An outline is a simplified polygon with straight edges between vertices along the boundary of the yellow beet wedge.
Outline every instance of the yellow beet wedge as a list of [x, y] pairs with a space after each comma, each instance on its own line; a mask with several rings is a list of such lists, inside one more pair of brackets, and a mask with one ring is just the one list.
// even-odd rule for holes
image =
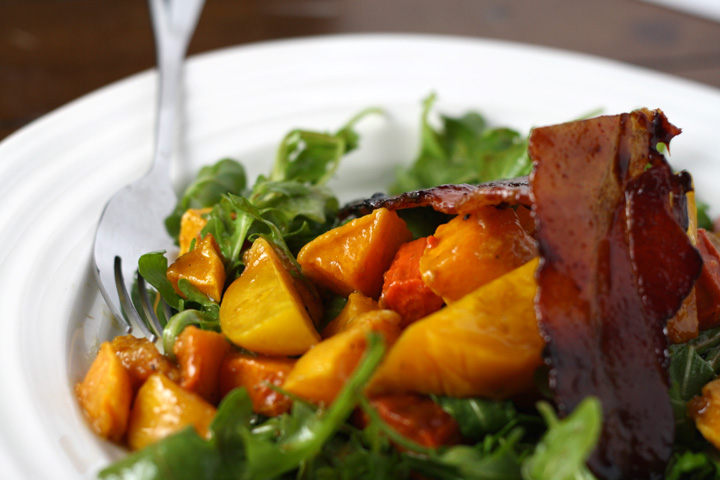
[[340, 312], [322, 331], [322, 337], [327, 338], [332, 336], [345, 330], [353, 319], [359, 315], [370, 311], [379, 310], [378, 302], [356, 291], [349, 296], [346, 304]]
[[182, 255], [172, 264], [168, 267], [166, 275], [178, 294], [182, 296], [178, 283], [180, 279], [186, 279], [201, 292], [216, 301], [220, 301], [226, 277], [220, 249], [211, 233], [196, 244], [194, 249]]
[[542, 364], [541, 354], [544, 344], [539, 332], [534, 307], [536, 288], [534, 273], [539, 261], [535, 259], [472, 292], [459, 300], [407, 327], [389, 351], [371, 382], [370, 391], [374, 393], [395, 392], [414, 392], [462, 397], [479, 396], [500, 399], [524, 392], [530, 388], [535, 370]]
[[189, 426], [193, 426], [200, 436], [206, 437], [209, 433], [209, 426], [215, 416], [216, 410], [213, 406], [194, 393], [187, 391], [161, 374], [152, 374], [139, 390], [136, 396], [129, 420], [127, 435], [128, 444], [132, 449], [137, 450], [164, 438]]
[[300, 355], [320, 341], [320, 337], [296, 289], [294, 280], [269, 242], [263, 238], [258, 238], [247, 252], [244, 259], [246, 266], [241, 276], [232, 283], [225, 292], [220, 308], [220, 323], [222, 331], [233, 343], [248, 350], [266, 355], [287, 356]]
[[404, 221], [393, 211], [381, 208], [369, 214], [349, 222], [318, 237], [303, 247], [298, 255], [298, 262], [301, 266], [304, 274], [314, 282], [342, 296], [347, 296], [354, 291], [358, 291], [369, 297], [378, 298], [381, 291], [384, 273], [389, 267], [396, 252], [402, 244], [411, 240], [412, 235]]
[[401, 319], [397, 313], [390, 310], [372, 310], [354, 317], [347, 323], [344, 330], [329, 338], [325, 339], [301, 357], [287, 376], [283, 385], [283, 389], [313, 403], [330, 405], [354, 371], [367, 348], [366, 338], [369, 332], [377, 332], [382, 334], [387, 344], [391, 344], [399, 336]]

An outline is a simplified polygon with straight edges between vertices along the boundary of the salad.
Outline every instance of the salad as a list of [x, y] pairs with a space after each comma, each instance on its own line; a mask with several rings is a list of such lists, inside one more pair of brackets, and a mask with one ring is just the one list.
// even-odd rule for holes
[[356, 124], [379, 110], [362, 111], [334, 133], [296, 130], [282, 138], [272, 170], [249, 187], [243, 165], [227, 158], [201, 170], [165, 223], [181, 249], [178, 258], [168, 258], [166, 252], [150, 252], [139, 259], [138, 272], [148, 284], [158, 318], [164, 326], [161, 345], [127, 335], [105, 342], [76, 393], [91, 426], [100, 436], [127, 446], [133, 453], [98, 473], [100, 478], [145, 479], [395, 478], [480, 479], [529, 479], [716, 478], [720, 470], [720, 294], [720, 241], [687, 172], [673, 172], [665, 158], [671, 138], [681, 132], [658, 110], [641, 110], [536, 128], [527, 136], [508, 128], [491, 128], [476, 111], [457, 117], [442, 116], [439, 128], [431, 122], [433, 95], [425, 101], [420, 150], [412, 165], [400, 169], [388, 192], [342, 206], [326, 186], [344, 156], [360, 146]]

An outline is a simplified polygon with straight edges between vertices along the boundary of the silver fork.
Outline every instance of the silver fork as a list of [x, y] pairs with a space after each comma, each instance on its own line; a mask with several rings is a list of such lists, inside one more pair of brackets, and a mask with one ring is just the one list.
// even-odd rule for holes
[[[177, 107], [180, 90], [183, 64], [189, 42], [201, 12], [204, 0], [149, 0], [150, 11], [157, 52], [159, 76], [159, 101], [155, 136], [154, 159], [150, 170], [145, 177], [124, 187], [113, 196], [105, 207], [97, 229], [94, 245], [95, 274], [100, 290], [113, 315], [124, 323], [125, 330], [128, 334], [136, 325], [153, 343], [162, 332], [162, 327], [153, 312], [143, 312], [150, 321], [146, 323], [133, 305], [130, 295], [140, 256], [151, 251], [163, 250], [174, 251], [174, 242], [164, 228], [164, 220], [176, 206], [177, 198], [170, 180], [171, 161], [176, 135]], [[138, 286], [145, 311], [150, 304], [143, 279], [138, 274]]]

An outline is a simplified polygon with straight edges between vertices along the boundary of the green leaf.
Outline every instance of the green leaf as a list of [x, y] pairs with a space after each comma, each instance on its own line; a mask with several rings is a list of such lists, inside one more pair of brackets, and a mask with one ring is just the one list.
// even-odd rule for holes
[[698, 228], [702, 228], [710, 231], [714, 230], [712, 221], [708, 213], [709, 209], [709, 205], [696, 199]]
[[200, 311], [192, 309], [187, 309], [171, 317], [164, 329], [162, 333], [163, 351], [171, 360], [175, 360], [175, 356], [173, 352], [173, 347], [177, 338], [186, 326], [194, 325], [199, 327], [204, 330], [220, 331], [219, 321], [210, 317], [206, 314]]
[[184, 301], [175, 291], [171, 283], [167, 278], [166, 274], [168, 266], [168, 261], [165, 255], [165, 251], [153, 252], [141, 256], [138, 262], [138, 270], [140, 275], [159, 292], [165, 301], [173, 308], [179, 311], [184, 308]]
[[714, 480], [720, 477], [720, 463], [717, 452], [710, 453], [706, 452], [696, 452], [686, 451], [682, 453], [676, 453], [670, 462], [666, 471], [665, 480]]
[[106, 480], [210, 480], [215, 479], [221, 465], [221, 458], [217, 450], [209, 443], [200, 438], [191, 426], [141, 450], [133, 453], [99, 472], [99, 478]]
[[601, 430], [602, 417], [600, 400], [595, 397], [587, 397], [575, 409], [571, 414], [562, 420], [558, 420], [551, 406], [544, 402], [538, 403], [538, 408], [548, 424], [548, 430], [538, 444], [533, 455], [524, 462], [522, 467], [523, 477], [528, 480], [568, 480], [595, 479], [586, 466], [586, 461], [596, 446]]
[[237, 161], [230, 159], [222, 159], [215, 164], [201, 168], [195, 179], [185, 190], [178, 202], [173, 212], [165, 221], [166, 229], [173, 238], [177, 238], [179, 234], [181, 217], [187, 209], [211, 207], [220, 200], [221, 196], [227, 193], [242, 194], [246, 186], [246, 175], [244, 167]]
[[432, 95], [425, 100], [421, 128], [421, 143], [418, 156], [409, 168], [398, 168], [396, 181], [390, 188], [391, 194], [427, 188], [442, 184], [479, 183], [504, 178], [509, 178], [529, 174], [532, 167], [527, 151], [527, 138], [508, 128], [488, 129], [484, 118], [476, 112], [470, 112], [456, 118], [442, 115], [440, 129], [433, 128], [429, 120], [430, 113], [435, 97]]
[[479, 398], [463, 398], [439, 397], [434, 399], [437, 403], [457, 421], [464, 438], [479, 441], [487, 435], [499, 432], [518, 416], [512, 402], [506, 401], [496, 401]]

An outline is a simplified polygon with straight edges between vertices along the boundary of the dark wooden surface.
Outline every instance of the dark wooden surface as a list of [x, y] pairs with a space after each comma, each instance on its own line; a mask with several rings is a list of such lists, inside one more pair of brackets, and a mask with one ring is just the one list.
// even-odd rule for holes
[[[451, 34], [510, 40], [560, 48], [602, 56], [672, 74], [720, 88], [720, 23], [699, 18], [635, 0], [208, 0], [190, 48], [191, 54], [229, 46], [270, 39], [352, 32], [409, 32]], [[154, 66], [154, 48], [146, 0], [0, 0], [0, 139], [55, 108], [95, 89]]]

